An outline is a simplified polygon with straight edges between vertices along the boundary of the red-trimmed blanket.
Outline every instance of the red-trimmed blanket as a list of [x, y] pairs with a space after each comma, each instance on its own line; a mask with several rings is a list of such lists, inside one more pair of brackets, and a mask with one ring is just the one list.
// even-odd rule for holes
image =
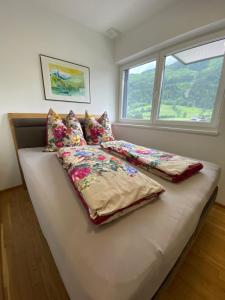
[[149, 202], [157, 197], [164, 190], [162, 186], [122, 160], [109, 154], [98, 148], [89, 146], [81, 147], [69, 147], [61, 148], [58, 153], [58, 157], [66, 170], [74, 186], [78, 193], [83, 204], [86, 209], [91, 220], [95, 224], [100, 224], [111, 221], [113, 219]]
[[125, 141], [119, 140], [109, 142], [105, 142], [101, 144], [102, 148], [106, 149], [111, 153], [115, 153], [124, 158], [131, 163], [144, 168], [148, 171], [164, 178], [175, 183], [179, 182], [191, 176], [196, 173], [203, 168], [203, 164], [201, 162], [193, 160], [188, 158], [165, 152], [150, 148], [139, 146]]

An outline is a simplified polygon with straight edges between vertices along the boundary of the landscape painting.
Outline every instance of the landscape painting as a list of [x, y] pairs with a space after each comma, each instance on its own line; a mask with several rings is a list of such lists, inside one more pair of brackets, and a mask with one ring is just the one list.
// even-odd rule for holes
[[84, 66], [53, 58], [44, 55], [40, 55], [45, 96], [46, 100], [64, 101], [75, 102], [79, 102], [90, 103], [90, 97], [89, 68]]

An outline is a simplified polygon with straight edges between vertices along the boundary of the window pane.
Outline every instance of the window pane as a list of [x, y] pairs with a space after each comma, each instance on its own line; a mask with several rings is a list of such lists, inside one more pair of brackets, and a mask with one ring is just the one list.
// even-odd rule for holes
[[151, 110], [154, 84], [156, 64], [156, 60], [124, 71], [124, 83], [123, 106], [123, 118], [131, 119], [148, 120], [150, 119]]
[[225, 40], [219, 40], [221, 41], [214, 42], [177, 53], [166, 57], [161, 94], [159, 116], [157, 117], [161, 120], [183, 121], [200, 122], [210, 122], [211, 120], [214, 107], [220, 78], [224, 55], [225, 46], [224, 44]]

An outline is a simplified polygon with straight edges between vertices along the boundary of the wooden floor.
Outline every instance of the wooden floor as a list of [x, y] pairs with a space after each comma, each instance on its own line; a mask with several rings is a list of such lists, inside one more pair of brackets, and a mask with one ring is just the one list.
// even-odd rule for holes
[[4, 192], [0, 194], [0, 203], [1, 247], [1, 251], [3, 275], [3, 290], [5, 299], [0, 297], [0, 299], [9, 300], [67, 300], [69, 299], [46, 242], [41, 232], [30, 200], [26, 190], [20, 187], [10, 191]]
[[[46, 242], [41, 232], [27, 192], [22, 187], [12, 190], [0, 193], [0, 239], [1, 243], [0, 252], [0, 300], [64, 300], [69, 299], [59, 275], [52, 257]], [[225, 300], [225, 209], [218, 206], [214, 206], [209, 215], [195, 243], [185, 261], [171, 284], [160, 297], [160, 300]]]

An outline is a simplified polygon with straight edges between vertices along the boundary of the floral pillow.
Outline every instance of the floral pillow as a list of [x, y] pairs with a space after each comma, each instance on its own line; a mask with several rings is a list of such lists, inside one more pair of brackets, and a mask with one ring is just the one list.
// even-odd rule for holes
[[86, 140], [88, 144], [92, 145], [96, 144], [100, 144], [102, 142], [110, 141], [114, 140], [114, 138], [111, 129], [111, 125], [108, 118], [108, 116], [106, 110], [98, 120], [97, 120], [93, 117], [89, 115], [87, 111], [85, 113], [85, 128]]
[[86, 145], [86, 141], [84, 139], [82, 130], [79, 122], [72, 110], [66, 117], [65, 124], [59, 114], [55, 113], [52, 109], [50, 109], [47, 116], [47, 146], [45, 151], [50, 152], [58, 151], [60, 147], [79, 146]]
[[83, 135], [83, 131], [81, 127], [81, 125], [75, 114], [71, 109], [69, 113], [66, 117], [65, 120], [65, 124], [67, 128], [68, 136], [71, 143], [70, 147], [71, 145], [75, 146], [76, 145], [83, 146], [87, 145]]

